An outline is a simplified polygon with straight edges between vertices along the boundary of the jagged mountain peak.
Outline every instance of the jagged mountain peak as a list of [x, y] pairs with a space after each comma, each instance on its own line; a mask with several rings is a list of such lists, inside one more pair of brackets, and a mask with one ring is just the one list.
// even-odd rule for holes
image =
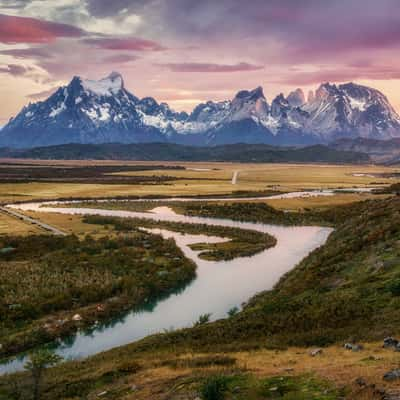
[[250, 90], [242, 90], [237, 93], [235, 97], [235, 99], [241, 99], [241, 100], [245, 99], [249, 101], [255, 101], [260, 98], [266, 99], [265, 98], [262, 86], [259, 86], [254, 89], [249, 91]]
[[289, 102], [288, 101], [285, 97], [283, 93], [279, 93], [281, 94], [277, 95], [273, 101], [273, 103], [274, 103], [282, 105], [289, 106]]
[[113, 96], [117, 94], [124, 89], [124, 81], [122, 75], [119, 73], [114, 71], [106, 77], [99, 80], [83, 79], [79, 77], [78, 78], [84, 90], [92, 94], [99, 96]]
[[315, 92], [315, 100], [322, 100], [326, 99], [330, 96], [337, 94], [338, 89], [336, 85], [335, 84], [331, 84], [327, 82], [320, 85]]
[[305, 96], [303, 90], [300, 88], [298, 88], [294, 91], [293, 91], [288, 95], [287, 100], [289, 104], [293, 107], [298, 107], [302, 105], [306, 102]]
[[77, 142], [90, 143], [121, 142], [125, 143], [162, 141], [190, 144], [218, 144], [244, 142], [292, 145], [297, 144], [324, 143], [344, 137], [359, 137], [382, 139], [400, 137], [400, 118], [385, 96], [377, 90], [351, 82], [337, 85], [328, 82], [321, 84], [315, 93], [311, 91], [306, 102], [304, 92], [297, 88], [286, 97], [279, 93], [269, 106], [261, 86], [251, 90], [241, 90], [230, 100], [216, 102], [208, 101], [197, 105], [189, 116], [186, 112], [175, 112], [165, 103], [159, 103], [152, 97], [137, 98], [126, 89], [121, 74], [114, 72], [99, 80], [84, 79], [78, 76], [74, 77], [68, 85], [60, 88], [45, 101], [29, 104], [0, 131], [0, 145], [23, 147]]

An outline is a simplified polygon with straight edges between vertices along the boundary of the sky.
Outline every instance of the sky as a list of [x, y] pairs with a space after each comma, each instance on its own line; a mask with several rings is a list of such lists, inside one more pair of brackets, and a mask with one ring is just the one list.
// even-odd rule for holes
[[76, 75], [97, 80], [115, 70], [123, 74], [126, 88], [139, 97], [149, 96], [168, 103], [175, 109], [189, 111], [201, 101], [230, 99], [240, 90], [262, 86], [269, 103], [279, 93], [287, 94], [299, 86], [306, 92], [327, 81], [338, 83], [352, 81], [382, 90], [389, 98], [396, 110], [400, 112], [400, 9], [399, 0], [122, 0], [0, 0], [0, 127], [27, 103], [44, 99], [59, 86], [67, 83]]

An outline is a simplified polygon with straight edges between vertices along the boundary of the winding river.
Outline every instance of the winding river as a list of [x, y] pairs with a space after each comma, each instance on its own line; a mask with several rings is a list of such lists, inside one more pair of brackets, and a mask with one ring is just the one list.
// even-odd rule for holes
[[[57, 342], [56, 352], [66, 359], [79, 359], [136, 341], [148, 335], [170, 329], [176, 329], [191, 326], [202, 314], [211, 313], [212, 320], [226, 317], [228, 310], [235, 306], [239, 307], [251, 297], [258, 292], [272, 288], [282, 276], [291, 269], [313, 250], [325, 243], [332, 229], [312, 226], [287, 227], [254, 223], [237, 222], [232, 220], [184, 216], [174, 213], [169, 207], [156, 207], [150, 212], [138, 212], [71, 207], [65, 208], [60, 203], [54, 208], [54, 203], [30, 203], [8, 206], [11, 208], [26, 211], [52, 212], [68, 214], [114, 216], [126, 218], [135, 217], [156, 220], [206, 224], [257, 230], [271, 234], [277, 239], [277, 245], [251, 257], [243, 257], [228, 261], [213, 262], [200, 259], [197, 252], [190, 249], [189, 245], [193, 243], [222, 241], [226, 239], [199, 235], [184, 234], [162, 230], [151, 230], [167, 238], [173, 238], [188, 258], [192, 259], [197, 265], [197, 278], [181, 292], [173, 294], [142, 311], [131, 311], [123, 317], [110, 323], [97, 326], [88, 332], [82, 331], [65, 341]], [[0, 366], [0, 374], [11, 373], [22, 369], [25, 360], [22, 356]], [[295, 197], [293, 194], [282, 195]]]

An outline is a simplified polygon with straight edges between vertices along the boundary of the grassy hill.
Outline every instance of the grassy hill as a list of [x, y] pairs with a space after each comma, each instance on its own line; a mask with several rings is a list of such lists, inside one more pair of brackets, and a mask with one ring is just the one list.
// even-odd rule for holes
[[[174, 332], [168, 339], [186, 346], [190, 344], [200, 349], [218, 346], [232, 348], [262, 343], [276, 346], [297, 345], [324, 345], [350, 339], [376, 340], [400, 330], [400, 318], [398, 311], [400, 304], [400, 199], [396, 197], [383, 200], [371, 200], [335, 208], [327, 211], [296, 214], [278, 212], [263, 204], [211, 205], [191, 205], [190, 214], [228, 217], [233, 219], [288, 224], [320, 223], [336, 227], [326, 244], [312, 253], [282, 279], [273, 290], [258, 295], [249, 302], [242, 313], [233, 318], [191, 330]], [[147, 344], [153, 346], [156, 342], [162, 343], [162, 338], [149, 338]]]

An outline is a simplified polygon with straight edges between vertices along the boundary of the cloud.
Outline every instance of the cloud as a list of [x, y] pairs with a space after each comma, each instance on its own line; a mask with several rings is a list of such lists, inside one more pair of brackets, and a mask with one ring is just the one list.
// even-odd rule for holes
[[149, 0], [92, 0], [87, 0], [88, 11], [89, 11], [91, 15], [102, 18], [112, 16], [119, 15], [125, 11], [126, 12], [131, 10], [134, 11], [140, 11], [143, 7]]
[[47, 59], [52, 57], [51, 53], [47, 49], [40, 47], [33, 47], [29, 48], [19, 49], [14, 49], [4, 50], [0, 51], [0, 54], [11, 56], [18, 59], [24, 59], [28, 58], [37, 59]]
[[9, 74], [16, 77], [25, 75], [32, 70], [31, 68], [20, 65], [14, 64], [9, 64], [5, 66], [0, 66], [0, 73], [4, 73]]
[[70, 25], [51, 22], [38, 19], [6, 15], [0, 13], [0, 43], [8, 44], [27, 43], [47, 43], [55, 41], [58, 38], [66, 37], [73, 38], [81, 37], [85, 35], [85, 31]]
[[35, 93], [32, 93], [26, 96], [27, 97], [30, 99], [35, 100], [35, 101], [45, 99], [52, 95], [58, 88], [59, 87], [53, 87], [53, 88]]
[[120, 50], [143, 51], [161, 51], [167, 49], [158, 43], [154, 41], [140, 38], [133, 37], [131, 38], [95, 38], [85, 39], [83, 42], [91, 46], [94, 46], [101, 49], [114, 50]]
[[201, 63], [171, 63], [159, 64], [164, 67], [165, 67], [174, 72], [190, 72], [213, 73], [236, 72], [255, 71], [260, 70], [264, 68], [264, 66], [250, 64], [248, 63], [243, 62], [231, 65], [227, 64]]
[[135, 61], [139, 59], [139, 57], [135, 55], [121, 54], [116, 54], [118, 55], [114, 55], [103, 58], [103, 62], [108, 63], [127, 63], [133, 61]]
[[279, 83], [289, 85], [308, 85], [319, 84], [323, 82], [343, 82], [355, 80], [391, 80], [400, 79], [400, 72], [397, 66], [392, 66], [370, 65], [363, 67], [355, 67], [351, 65], [349, 66], [343, 66], [340, 68], [322, 68], [319, 70], [307, 72], [291, 73], [277, 77], [276, 79], [271, 79], [271, 82]]

